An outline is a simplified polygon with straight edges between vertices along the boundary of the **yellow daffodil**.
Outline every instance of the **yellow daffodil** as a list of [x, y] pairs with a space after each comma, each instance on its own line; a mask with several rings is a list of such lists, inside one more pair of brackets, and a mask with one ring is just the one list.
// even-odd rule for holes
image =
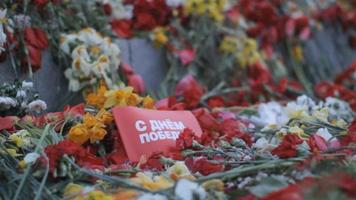
[[15, 143], [17, 147], [21, 147], [23, 146], [25, 142], [24, 142], [23, 138], [20, 137], [20, 136], [13, 134], [14, 135], [10, 135], [9, 138], [10, 141]]
[[169, 168], [168, 169], [167, 171], [171, 178], [176, 181], [177, 180], [183, 178], [191, 180], [194, 180], [195, 178], [196, 177], [192, 176], [188, 168], [185, 164], [184, 162], [176, 162], [174, 165]]
[[106, 92], [105, 95], [107, 99], [104, 105], [105, 108], [110, 108], [116, 106], [121, 106], [119, 107], [128, 106], [135, 106], [140, 103], [142, 99], [137, 95], [138, 94], [133, 93], [133, 88], [131, 87], [125, 87], [125, 88], [117, 90], [111, 90]]
[[106, 109], [101, 109], [96, 116], [96, 118], [97, 118], [103, 122], [105, 124], [109, 124], [113, 121], [113, 117], [112, 113], [105, 110]]
[[241, 39], [241, 44], [243, 44], [239, 46], [239, 50], [236, 54], [236, 59], [240, 66], [245, 67], [249, 65], [253, 64], [261, 60], [261, 55], [258, 50], [257, 48], [257, 44], [256, 40], [248, 38], [243, 38], [245, 39]]
[[292, 56], [296, 61], [301, 62], [304, 60], [303, 50], [300, 46], [296, 46], [292, 48]]
[[154, 107], [154, 100], [149, 96], [147, 96], [142, 99], [142, 103], [143, 107], [149, 109], [153, 109]]
[[107, 87], [103, 84], [101, 84], [96, 92], [90, 93], [86, 96], [86, 100], [87, 104], [95, 106], [100, 109], [103, 108], [104, 105], [106, 100], [105, 94], [107, 91]]
[[165, 189], [173, 186], [175, 184], [167, 178], [161, 175], [162, 176], [157, 176], [153, 178], [152, 178], [141, 172], [140, 172], [136, 174], [136, 177], [130, 179], [133, 181], [133, 182], [140, 185], [144, 188], [152, 191], [156, 191], [161, 189]]
[[89, 134], [90, 142], [93, 143], [94, 143], [103, 139], [107, 133], [107, 131], [103, 128], [106, 126], [102, 127], [101, 124], [99, 124], [93, 127], [89, 130]]
[[73, 126], [70, 130], [67, 136], [69, 140], [70, 140], [78, 144], [82, 144], [86, 142], [89, 138], [89, 135], [87, 127], [83, 124], [78, 124], [74, 126]]
[[160, 47], [164, 45], [168, 42], [168, 38], [165, 33], [165, 29], [161, 27], [158, 27], [154, 29], [152, 35], [152, 39], [154, 43], [154, 44], [156, 47]]
[[291, 133], [298, 135], [300, 138], [305, 138], [309, 136], [305, 134], [304, 131], [304, 130], [297, 126], [292, 126], [294, 127], [290, 127], [288, 131]]
[[114, 199], [112, 196], [108, 195], [103, 192], [99, 190], [88, 190], [83, 187], [83, 186], [76, 184], [70, 183], [65, 187], [63, 196], [65, 199], [78, 200], [112, 200]]
[[202, 186], [205, 190], [209, 191], [208, 190], [220, 191], [223, 192], [224, 190], [224, 182], [222, 180], [218, 179], [213, 179], [208, 181], [207, 181], [202, 184]]
[[206, 15], [218, 22], [223, 21], [224, 17], [223, 13], [225, 6], [227, 2], [226, 0], [187, 0], [185, 3], [184, 7], [184, 11], [186, 15], [195, 15], [193, 14], [200, 15]]
[[233, 53], [237, 51], [237, 47], [238, 41], [236, 37], [228, 36], [226, 36], [222, 41], [219, 47], [219, 51], [226, 54]]

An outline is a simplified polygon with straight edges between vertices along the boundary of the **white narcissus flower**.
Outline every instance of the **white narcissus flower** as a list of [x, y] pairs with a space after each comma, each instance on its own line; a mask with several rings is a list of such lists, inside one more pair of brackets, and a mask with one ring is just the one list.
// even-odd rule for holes
[[316, 133], [316, 135], [318, 135], [323, 138], [326, 139], [324, 140], [328, 142], [330, 139], [332, 140], [330, 141], [334, 141], [338, 139], [335, 138], [331, 139], [333, 136], [330, 134], [327, 128], [319, 128]]
[[5, 9], [2, 10], [0, 10], [0, 55], [1, 53], [1, 52], [5, 50], [4, 47], [4, 45], [6, 42], [7, 37], [4, 31], [4, 25], [3, 25], [6, 21], [6, 16], [5, 18], [7, 10]]
[[186, 0], [166, 0], [166, 4], [170, 7], [172, 8], [176, 8], [182, 5], [184, 5], [185, 1]]
[[175, 195], [181, 200], [191, 200], [195, 199], [197, 200], [201, 200], [205, 199], [206, 195], [206, 192], [204, 188], [200, 186], [198, 185], [200, 184], [184, 179], [182, 179], [178, 181], [175, 188]]
[[110, 87], [116, 82], [114, 73], [118, 70], [120, 63], [120, 50], [117, 44], [112, 42], [111, 38], [102, 36], [92, 28], [86, 28], [75, 34], [62, 35], [61, 44], [61, 50], [70, 55], [72, 59], [72, 63], [71, 67], [65, 71], [66, 78], [69, 79], [69, 89], [72, 91], [77, 91], [88, 85], [97, 83], [101, 80], [104, 80], [106, 84]]
[[30, 102], [28, 106], [29, 107], [29, 111], [31, 112], [40, 113], [43, 111], [47, 109], [47, 104], [42, 100], [36, 100], [31, 102]]
[[34, 152], [26, 154], [26, 156], [24, 158], [24, 162], [27, 164], [33, 163], [37, 161], [37, 159], [41, 156], [37, 153]]
[[281, 126], [288, 122], [289, 118], [288, 119], [287, 115], [280, 104], [276, 102], [270, 102], [268, 103], [263, 103], [259, 105], [258, 110], [258, 117], [254, 116], [251, 117], [251, 120], [258, 125], [263, 126], [269, 126], [274, 125]]
[[22, 88], [24, 89], [28, 89], [26, 90], [33, 88], [33, 82], [31, 82], [23, 81], [22, 84]]
[[252, 143], [252, 147], [257, 149], [257, 150], [262, 152], [269, 151], [270, 151], [276, 147], [278, 145], [275, 145], [271, 143], [266, 139], [263, 137], [259, 138], [253, 145]]
[[349, 104], [346, 102], [342, 100], [332, 97], [327, 97], [325, 101], [325, 107], [327, 107], [329, 112], [329, 115], [333, 118], [337, 118], [337, 119], [341, 118], [346, 120], [348, 121], [352, 121], [352, 110]]
[[0, 110], [6, 110], [12, 107], [15, 107], [17, 105], [17, 101], [15, 99], [8, 97], [0, 97]]
[[23, 90], [18, 90], [16, 94], [16, 98], [25, 98], [26, 96], [26, 92]]

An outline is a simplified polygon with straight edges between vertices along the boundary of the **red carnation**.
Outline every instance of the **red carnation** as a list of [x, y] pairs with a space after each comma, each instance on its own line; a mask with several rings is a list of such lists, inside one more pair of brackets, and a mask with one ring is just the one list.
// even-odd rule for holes
[[176, 147], [182, 150], [188, 148], [192, 147], [193, 141], [195, 137], [195, 136], [194, 132], [190, 129], [189, 128], [185, 128], [181, 134], [180, 134], [178, 139], [176, 141]]
[[206, 157], [199, 157], [195, 158], [190, 158], [186, 159], [185, 163], [192, 172], [193, 173], [199, 172], [200, 173], [205, 176], [210, 174], [212, 173], [219, 172], [224, 170], [224, 166], [220, 164], [214, 164], [209, 161]]
[[26, 43], [36, 48], [40, 49], [44, 49], [48, 47], [48, 40], [46, 34], [43, 30], [39, 28], [35, 28], [27, 27], [24, 31], [24, 35]]
[[203, 87], [196, 81], [192, 75], [185, 75], [187, 76], [183, 77], [177, 85], [175, 91], [175, 95], [178, 96], [182, 96], [184, 97], [184, 101], [188, 108], [193, 108], [197, 106], [200, 101], [200, 98], [203, 96], [204, 92]]
[[64, 140], [56, 144], [47, 146], [44, 150], [49, 160], [49, 168], [51, 173], [53, 173], [60, 161], [63, 155], [74, 156], [76, 161], [78, 162], [79, 161], [84, 157], [86, 153], [84, 149], [79, 145], [69, 140]]
[[125, 38], [129, 38], [133, 36], [132, 25], [132, 21], [130, 20], [112, 20], [111, 23], [110, 22], [113, 32], [119, 37]]
[[145, 87], [143, 78], [139, 75], [138, 74], [135, 74], [128, 76], [128, 85], [134, 88], [134, 91], [139, 94], [141, 94], [145, 91]]
[[161, 163], [162, 152], [156, 152], [152, 154], [145, 163], [140, 166], [141, 169], [155, 169], [161, 171], [164, 169], [164, 166], [162, 162]]
[[295, 157], [297, 154], [297, 145], [302, 143], [304, 141], [297, 136], [298, 135], [293, 134], [289, 134], [284, 137], [282, 142], [279, 146], [272, 150], [272, 154], [277, 156], [281, 158], [286, 158]]

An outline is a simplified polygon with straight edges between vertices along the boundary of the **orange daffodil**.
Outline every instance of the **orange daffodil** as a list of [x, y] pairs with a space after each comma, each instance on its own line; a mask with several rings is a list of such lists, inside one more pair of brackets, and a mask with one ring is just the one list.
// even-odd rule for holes
[[88, 141], [94, 143], [100, 141], [104, 138], [107, 133], [106, 129], [106, 125], [112, 124], [113, 119], [112, 114], [108, 110], [116, 106], [122, 107], [127, 106], [141, 106], [145, 108], [152, 109], [154, 106], [154, 101], [150, 96], [141, 97], [134, 92], [132, 87], [124, 87], [120, 89], [116, 89], [108, 90], [104, 84], [101, 84], [95, 93], [93, 92], [86, 95], [86, 100], [88, 105], [95, 106], [99, 111], [95, 116], [89, 113], [86, 113], [83, 118], [83, 123], [79, 123], [71, 128], [67, 136], [68, 139], [78, 144], [83, 144]]
[[84, 115], [83, 122], [72, 127], [69, 132], [67, 138], [68, 136], [68, 139], [78, 144], [82, 144], [90, 140], [91, 143], [94, 143], [103, 139], [107, 133], [105, 129], [105, 125], [111, 123], [113, 119], [112, 115], [108, 111], [102, 110], [95, 116], [94, 116], [88, 113]]

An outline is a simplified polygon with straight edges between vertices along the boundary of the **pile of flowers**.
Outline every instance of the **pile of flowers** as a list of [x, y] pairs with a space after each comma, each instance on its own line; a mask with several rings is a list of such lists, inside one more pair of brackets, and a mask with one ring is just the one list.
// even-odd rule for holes
[[[0, 191], [1, 198], [27, 198], [106, 199], [222, 199], [230, 198], [247, 199], [287, 199], [296, 196], [301, 199], [318, 197], [325, 198], [334, 195], [347, 198], [356, 198], [351, 186], [355, 183], [354, 158], [355, 130], [356, 124], [355, 113], [347, 102], [334, 97], [328, 97], [323, 101], [316, 101], [305, 95], [300, 96], [293, 101], [283, 102], [272, 101], [248, 107], [216, 107], [212, 109], [205, 107], [201, 98], [206, 92], [193, 77], [189, 75], [176, 88], [176, 95], [156, 102], [149, 96], [139, 96], [132, 87], [121, 86], [111, 89], [103, 83], [95, 90], [86, 94], [86, 103], [71, 107], [67, 107], [64, 111], [36, 116], [30, 115], [19, 117], [1, 130], [1, 184], [6, 189]], [[184, 129], [168, 152], [156, 152], [150, 155], [142, 156], [138, 162], [129, 162], [111, 112], [112, 107], [134, 106], [148, 109], [169, 110], [191, 110], [204, 132], [199, 138], [190, 128]], [[322, 193], [315, 188], [331, 188]], [[326, 184], [324, 180], [331, 178], [335, 181]], [[17, 175], [21, 175], [19, 179], [11, 180]]]
[[[9, 60], [18, 77], [17, 69], [30, 75], [41, 67], [43, 50], [50, 50], [56, 64], [62, 67], [69, 84], [69, 92], [83, 92], [85, 103], [73, 106], [68, 105], [56, 112], [43, 113], [47, 106], [33, 89], [33, 84], [26, 81], [0, 85], [0, 199], [156, 199], [160, 200], [177, 199], [187, 200], [196, 199], [355, 199], [356, 172], [355, 166], [356, 123], [355, 119], [356, 101], [355, 84], [356, 62], [334, 78], [323, 79], [324, 71], [332, 71], [327, 66], [319, 67], [308, 65], [304, 57], [303, 45], [325, 25], [342, 25], [343, 30], [350, 39], [350, 46], [354, 48], [355, 15], [355, 4], [342, 1], [333, 2], [299, 1], [242, 0], [238, 1], [220, 0], [89, 0], [68, 1], [52, 0], [14, 1], [6, 0], [0, 2], [0, 59]], [[171, 111], [188, 110], [193, 114], [203, 131], [199, 137], [192, 129], [184, 128], [168, 151], [160, 151], [141, 156], [138, 161], [129, 161], [113, 115], [113, 109], [128, 106], [156, 110], [167, 110]], [[120, 50], [116, 42], [117, 37], [128, 39], [135, 37], [148, 37], [153, 45], [166, 51], [169, 71], [159, 95], [145, 93], [144, 81], [131, 67], [120, 60]]]

